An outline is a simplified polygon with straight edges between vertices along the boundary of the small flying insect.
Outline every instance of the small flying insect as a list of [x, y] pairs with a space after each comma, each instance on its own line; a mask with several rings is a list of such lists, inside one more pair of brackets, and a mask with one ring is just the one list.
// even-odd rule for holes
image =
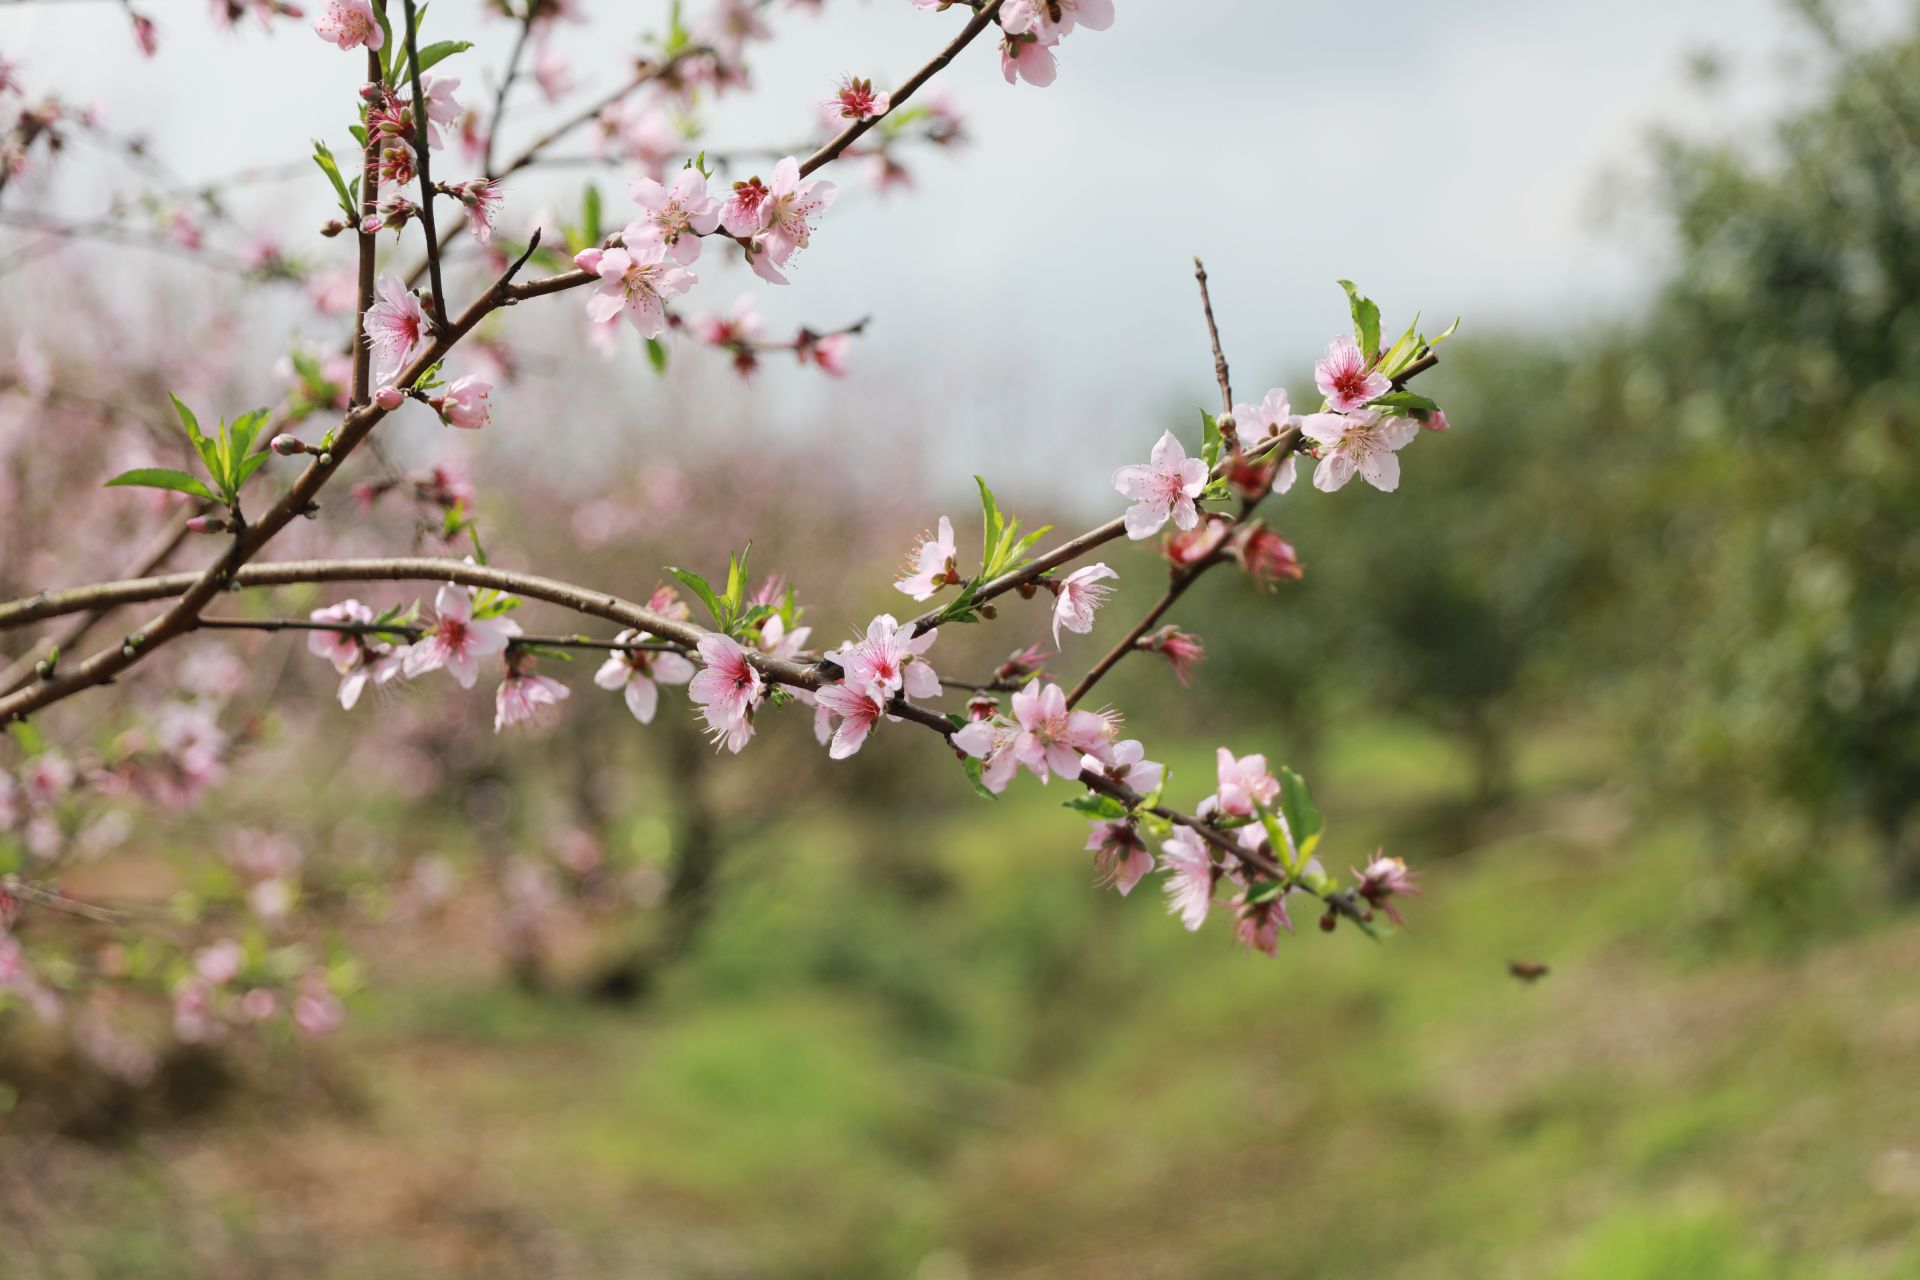
[[1514, 960], [1510, 962], [1507, 967], [1510, 974], [1515, 978], [1530, 984], [1535, 983], [1550, 973], [1550, 967], [1543, 962]]

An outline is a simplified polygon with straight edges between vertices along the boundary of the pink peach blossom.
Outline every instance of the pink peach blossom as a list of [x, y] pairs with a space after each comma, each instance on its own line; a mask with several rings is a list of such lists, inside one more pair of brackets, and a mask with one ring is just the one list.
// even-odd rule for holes
[[692, 264], [701, 255], [702, 237], [714, 232], [719, 223], [721, 202], [709, 194], [706, 178], [695, 168], [684, 168], [669, 188], [649, 177], [638, 178], [630, 184], [630, 195], [644, 212], [622, 232], [626, 244], [660, 244], [673, 261], [683, 266]]
[[753, 734], [752, 712], [765, 688], [764, 679], [748, 659], [747, 652], [733, 638], [715, 633], [704, 636], [696, 647], [704, 668], [689, 683], [689, 700], [703, 707], [703, 717], [716, 744], [724, 744], [731, 752], [738, 753]]
[[884, 700], [899, 692], [920, 699], [940, 697], [942, 690], [936, 674], [924, 656], [939, 634], [931, 630], [918, 634], [911, 628], [902, 629], [893, 616], [884, 614], [872, 619], [863, 637], [823, 656], [841, 668], [849, 684], [869, 687]]
[[925, 601], [931, 598], [941, 586], [961, 581], [956, 564], [957, 551], [952, 521], [944, 515], [939, 518], [937, 535], [921, 537], [909, 558], [910, 573], [894, 583], [896, 589], [917, 601]]
[[1413, 418], [1381, 416], [1364, 410], [1356, 414], [1324, 413], [1309, 415], [1303, 421], [1302, 432], [1321, 446], [1313, 480], [1314, 486], [1324, 492], [1338, 491], [1356, 472], [1378, 491], [1392, 492], [1399, 486], [1400, 468], [1396, 453], [1414, 439], [1420, 428]]
[[373, 350], [376, 381], [389, 384], [430, 346], [428, 320], [419, 298], [392, 272], [381, 273], [376, 286], [377, 301], [365, 313], [365, 332]]
[[315, 32], [342, 50], [363, 46], [375, 52], [383, 48], [385, 37], [369, 0], [327, 0], [325, 8], [312, 24]]
[[597, 324], [607, 324], [623, 314], [643, 338], [659, 338], [666, 330], [665, 300], [684, 294], [696, 281], [692, 273], [666, 262], [664, 244], [655, 243], [607, 250], [588, 249], [575, 256], [577, 266], [600, 275], [601, 283], [587, 302], [588, 317]]
[[557, 680], [534, 673], [521, 663], [510, 666], [496, 693], [495, 733], [509, 726], [540, 723], [563, 701], [570, 696], [570, 690]]
[[1101, 584], [1103, 579], [1117, 579], [1119, 574], [1104, 563], [1096, 563], [1076, 570], [1054, 584], [1056, 598], [1052, 616], [1054, 643], [1058, 646], [1060, 629], [1064, 626], [1069, 631], [1081, 634], [1091, 633], [1096, 611], [1114, 589]]
[[1045, 784], [1053, 773], [1070, 779], [1079, 776], [1083, 754], [1106, 758], [1112, 722], [1098, 713], [1068, 709], [1064, 693], [1057, 684], [1034, 682], [1013, 695], [1011, 702], [1014, 719], [1021, 732], [1014, 742], [1014, 756]]
[[447, 424], [459, 429], [478, 430], [488, 425], [490, 412], [488, 401], [492, 387], [490, 383], [476, 375], [467, 375], [453, 381], [441, 395], [434, 397], [431, 402]]
[[470, 593], [449, 583], [440, 588], [435, 599], [435, 619], [424, 637], [407, 649], [402, 669], [409, 680], [444, 666], [463, 688], [471, 689], [478, 678], [478, 659], [505, 651], [511, 638], [520, 634], [519, 624], [505, 617], [475, 619]]
[[[614, 649], [593, 678], [597, 686], [606, 690], [623, 689], [626, 706], [640, 724], [650, 724], [658, 706], [658, 684], [684, 685], [694, 678], [695, 668], [685, 656], [675, 652]], [[617, 643], [639, 642], [650, 638], [644, 631], [624, 630], [616, 638]]]
[[1188, 932], [1197, 931], [1206, 920], [1212, 901], [1216, 877], [1210, 848], [1196, 832], [1184, 825], [1178, 826], [1162, 844], [1161, 869], [1170, 874], [1165, 887], [1171, 913], [1177, 915]]
[[1368, 369], [1365, 357], [1352, 335], [1341, 334], [1331, 342], [1316, 367], [1316, 383], [1335, 412], [1345, 413], [1356, 409], [1391, 390], [1391, 381], [1382, 373]]
[[857, 752], [874, 726], [885, 713], [885, 704], [873, 686], [843, 681], [821, 687], [814, 694], [817, 708], [816, 733], [824, 733], [835, 717], [840, 722], [832, 734], [829, 754], [832, 759], [844, 759]]
[[1093, 853], [1097, 888], [1111, 884], [1122, 896], [1129, 895], [1132, 889], [1153, 867], [1154, 859], [1142, 841], [1136, 824], [1130, 820], [1094, 820], [1085, 848]]
[[1195, 501], [1206, 489], [1209, 470], [1202, 459], [1188, 458], [1179, 440], [1170, 432], [1165, 432], [1152, 449], [1149, 463], [1121, 467], [1113, 475], [1114, 488], [1135, 503], [1126, 511], [1125, 526], [1130, 539], [1139, 540], [1152, 536], [1171, 518], [1179, 530], [1191, 530], [1200, 522], [1200, 513]]

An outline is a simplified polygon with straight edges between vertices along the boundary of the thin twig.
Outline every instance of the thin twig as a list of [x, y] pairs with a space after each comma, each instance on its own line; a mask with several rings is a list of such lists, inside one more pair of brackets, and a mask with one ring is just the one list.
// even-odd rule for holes
[[417, 155], [416, 167], [420, 193], [420, 216], [423, 228], [433, 300], [433, 315], [437, 328], [444, 328], [447, 322], [446, 299], [442, 277], [439, 239], [436, 231], [434, 207], [436, 194], [430, 177], [428, 104], [424, 93], [417, 49], [417, 17], [415, 0], [403, 0], [406, 47], [413, 100], [413, 109]]

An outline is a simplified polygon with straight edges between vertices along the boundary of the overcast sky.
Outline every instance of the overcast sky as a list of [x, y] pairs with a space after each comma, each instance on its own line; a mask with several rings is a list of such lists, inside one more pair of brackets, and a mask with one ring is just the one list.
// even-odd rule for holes
[[[1181, 396], [1206, 402], [1212, 377], [1194, 304], [1190, 255], [1208, 259], [1221, 325], [1243, 384], [1304, 365], [1345, 321], [1336, 278], [1354, 278], [1396, 318], [1466, 316], [1466, 337], [1512, 325], [1564, 325], [1630, 308], [1658, 275], [1662, 247], [1651, 223], [1599, 217], [1637, 162], [1648, 126], [1710, 112], [1716, 120], [1759, 119], [1795, 90], [1781, 55], [1803, 46], [1781, 0], [1619, 0], [1593, 5], [1520, 0], [1379, 0], [1367, 6], [1235, 0], [1120, 0], [1113, 30], [1075, 34], [1061, 46], [1059, 83], [1047, 90], [1004, 85], [990, 46], [974, 49], [938, 83], [968, 115], [974, 146], [920, 163], [916, 191], [879, 201], [854, 174], [841, 174], [843, 198], [780, 292], [733, 271], [711, 272], [697, 305], [715, 309], [754, 287], [772, 319], [831, 323], [871, 311], [876, 323], [856, 355], [856, 371], [910, 381], [919, 393], [904, 431], [935, 440], [941, 462], [984, 470], [1016, 440], [1062, 460], [1096, 432], [1103, 466], [1138, 451], [1160, 409]], [[201, 0], [145, 0], [163, 26], [164, 57], [138, 59], [117, 6], [103, 2], [0, 7], [0, 54], [24, 63], [28, 82], [100, 100], [112, 121], [153, 130], [170, 165], [192, 176], [296, 158], [310, 135], [344, 140], [344, 106], [360, 64], [293, 23], [272, 38], [212, 31]], [[782, 14], [783, 40], [758, 52], [756, 96], [711, 117], [710, 145], [792, 140], [837, 74], [852, 71], [888, 85], [919, 64], [964, 18], [918, 12], [907, 0], [831, 0], [824, 18]], [[611, 86], [631, 37], [658, 24], [666, 3], [582, 0], [594, 23], [565, 35], [583, 85]], [[475, 35], [480, 47], [445, 65], [472, 88], [492, 82], [512, 29], [477, 17], [472, 0], [437, 0], [433, 36]], [[769, 398], [872, 408], [857, 385], [826, 393], [779, 370], [755, 391]], [[1688, 57], [1711, 48], [1724, 58], [1733, 86], [1705, 98], [1687, 82]], [[571, 172], [508, 189], [516, 214], [581, 181]], [[323, 218], [328, 197], [317, 174], [277, 197]], [[542, 105], [528, 97], [522, 128], [537, 127]], [[1904, 7], [1900, 0], [1867, 4], [1883, 15]]]

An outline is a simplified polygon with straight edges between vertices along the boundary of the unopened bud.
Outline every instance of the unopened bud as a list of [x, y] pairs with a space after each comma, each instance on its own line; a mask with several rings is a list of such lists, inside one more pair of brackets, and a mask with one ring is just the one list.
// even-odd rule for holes
[[1322, 915], [1319, 921], [1319, 926], [1322, 931], [1330, 933], [1334, 931], [1337, 923], [1335, 914], [1330, 910]]
[[331, 219], [322, 226], [320, 233], [323, 237], [332, 238], [337, 236], [348, 229], [348, 224], [340, 219]]
[[404, 402], [406, 398], [405, 393], [395, 386], [381, 387], [374, 395], [374, 400], [377, 405], [384, 410], [390, 411], [398, 409]]
[[228, 527], [228, 522], [222, 517], [210, 515], [201, 515], [190, 518], [186, 523], [187, 530], [194, 533], [217, 533], [224, 532]]
[[290, 433], [282, 433], [272, 438], [269, 447], [275, 453], [282, 456], [296, 456], [306, 452], [306, 445], [296, 436]]
[[979, 694], [968, 701], [967, 708], [968, 718], [975, 721], [990, 719], [997, 713], [999, 706], [998, 699], [986, 694]]
[[998, 615], [997, 607], [990, 603], [983, 603], [977, 606], [977, 611], [981, 617], [991, 620], [996, 619]]

